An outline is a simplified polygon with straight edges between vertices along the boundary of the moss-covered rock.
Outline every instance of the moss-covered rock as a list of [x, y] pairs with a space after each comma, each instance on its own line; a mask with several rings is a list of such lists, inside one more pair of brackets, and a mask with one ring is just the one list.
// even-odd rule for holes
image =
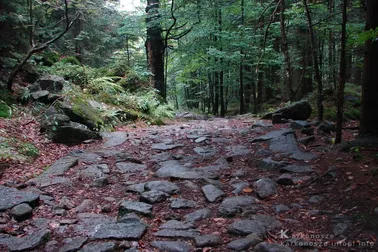
[[4, 101], [0, 100], [0, 117], [5, 118], [10, 118], [12, 115], [12, 110]]

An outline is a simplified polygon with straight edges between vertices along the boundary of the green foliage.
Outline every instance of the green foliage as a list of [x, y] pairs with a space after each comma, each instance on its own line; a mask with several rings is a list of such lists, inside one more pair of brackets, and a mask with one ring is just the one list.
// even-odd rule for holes
[[5, 159], [13, 161], [23, 161], [23, 162], [34, 159], [39, 156], [39, 152], [38, 148], [29, 142], [20, 140], [21, 139], [13, 138], [0, 138], [0, 159]]
[[12, 117], [12, 110], [4, 101], [0, 100], [0, 118], [8, 118]]

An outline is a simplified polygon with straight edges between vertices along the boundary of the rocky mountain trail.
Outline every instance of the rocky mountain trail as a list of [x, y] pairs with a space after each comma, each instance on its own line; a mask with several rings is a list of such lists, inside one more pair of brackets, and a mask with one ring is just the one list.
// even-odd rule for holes
[[193, 118], [187, 115], [189, 119], [174, 121], [164, 126], [134, 127], [124, 127], [115, 132], [101, 134], [103, 139], [68, 149], [55, 161], [36, 176], [22, 181], [11, 179], [14, 174], [11, 168], [4, 172], [0, 193], [0, 250], [9, 251], [219, 251], [375, 251], [378, 222], [374, 208], [378, 205], [376, 177], [365, 175], [375, 163], [357, 163], [350, 153], [343, 153], [333, 149], [326, 140], [333, 135], [310, 134], [314, 139], [306, 145], [298, 141], [310, 132], [317, 132], [317, 126], [309, 122], [297, 121], [277, 125], [251, 117], [209, 118]]

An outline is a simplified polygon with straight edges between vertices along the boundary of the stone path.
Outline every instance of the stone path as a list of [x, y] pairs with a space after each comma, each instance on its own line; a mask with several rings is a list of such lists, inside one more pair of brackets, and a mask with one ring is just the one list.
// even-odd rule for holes
[[[0, 209], [1, 213], [0, 222], [5, 227], [11, 220], [24, 228], [22, 233], [3, 232], [0, 236], [0, 243], [6, 251], [79, 251], [83, 252], [120, 251], [200, 251], [206, 247], [214, 251], [295, 251], [300, 250], [317, 251], [317, 247], [303, 245], [306, 239], [289, 239], [285, 233], [279, 238], [280, 233], [303, 221], [302, 211], [307, 208], [316, 214], [317, 209], [311, 206], [321, 203], [324, 198], [318, 194], [304, 200], [299, 197], [281, 198], [281, 193], [297, 183], [313, 179], [317, 171], [307, 162], [318, 158], [315, 154], [302, 151], [298, 146], [293, 129], [274, 130], [268, 123], [260, 121], [248, 121], [243, 124], [234, 119], [191, 120], [182, 124], [136, 130], [132, 132], [117, 132], [104, 134], [104, 144], [98, 149], [77, 151], [58, 160], [39, 176], [28, 181], [26, 188], [20, 189], [0, 186]], [[348, 231], [351, 222], [346, 217], [334, 218], [334, 227], [331, 235], [342, 238]], [[267, 242], [270, 237], [275, 237], [275, 242]], [[296, 123], [294, 128], [300, 129], [300, 123]]]

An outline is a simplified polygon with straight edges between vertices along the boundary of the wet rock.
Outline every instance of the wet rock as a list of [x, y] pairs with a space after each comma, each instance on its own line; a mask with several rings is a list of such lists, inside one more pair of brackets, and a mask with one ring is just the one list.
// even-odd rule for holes
[[223, 200], [219, 207], [218, 212], [221, 216], [229, 216], [231, 217], [242, 212], [242, 211], [246, 210], [251, 207], [251, 206], [257, 202], [257, 199], [251, 196], [236, 196], [234, 197], [230, 197]]
[[311, 124], [310, 123], [306, 121], [297, 120], [292, 122], [291, 121], [290, 127], [294, 129], [299, 129], [311, 127]]
[[189, 222], [194, 222], [209, 218], [213, 217], [212, 216], [212, 211], [210, 209], [204, 208], [205, 209], [201, 209], [188, 214], [184, 216], [184, 219]]
[[160, 229], [174, 229], [183, 230], [194, 229], [194, 226], [192, 222], [183, 222], [175, 220], [170, 220], [160, 226]]
[[227, 246], [228, 249], [235, 251], [242, 251], [246, 250], [262, 241], [262, 238], [253, 234], [252, 234], [250, 235], [249, 235], [245, 238], [235, 240], [230, 242]]
[[122, 144], [127, 141], [128, 137], [128, 134], [125, 132], [104, 132], [100, 134], [104, 140], [104, 142], [103, 147], [108, 148], [121, 145]]
[[260, 236], [265, 234], [266, 230], [264, 226], [258, 221], [254, 220], [238, 220], [229, 225], [227, 228], [228, 233], [232, 234], [233, 235], [243, 235], [254, 234]]
[[311, 173], [315, 171], [310, 167], [312, 166], [307, 166], [291, 165], [287, 165], [289, 166], [282, 167], [280, 170], [280, 172], [284, 172], [299, 173]]
[[80, 205], [76, 207], [76, 212], [82, 213], [87, 211], [91, 209], [93, 207], [94, 201], [90, 199], [85, 199]]
[[282, 227], [282, 223], [272, 216], [261, 214], [255, 214], [257, 215], [253, 215], [249, 216], [249, 219], [258, 221], [258, 222], [268, 230], [270, 231]]
[[170, 182], [164, 181], [150, 181], [145, 184], [145, 188], [149, 190], [154, 190], [159, 191], [172, 195], [180, 192], [180, 188], [175, 184]]
[[39, 230], [25, 236], [21, 237], [20, 238], [8, 235], [4, 235], [0, 236], [0, 244], [8, 245], [7, 246], [9, 251], [13, 252], [20, 251], [25, 251], [32, 250], [37, 248], [43, 244], [48, 241], [51, 233], [49, 230], [45, 229], [43, 230]]
[[196, 207], [197, 203], [195, 201], [191, 200], [184, 199], [178, 198], [171, 198], [171, 202], [170, 207], [173, 209], [189, 208], [193, 208]]
[[193, 249], [191, 245], [185, 242], [179, 241], [153, 241], [151, 244], [151, 246], [160, 250], [160, 251], [173, 252], [189, 252], [193, 251]]
[[194, 239], [196, 247], [214, 247], [220, 245], [222, 242], [221, 238], [219, 236], [208, 234], [210, 235], [204, 235], [195, 237]]
[[286, 212], [290, 210], [291, 209], [287, 206], [282, 204], [277, 205], [273, 206], [273, 209], [276, 211], [274, 212], [281, 213]]
[[345, 234], [348, 230], [350, 225], [348, 224], [350, 223], [336, 223], [338, 224], [334, 225], [332, 231], [334, 235], [339, 236]]
[[225, 196], [225, 194], [222, 190], [217, 187], [213, 185], [206, 185], [202, 187], [202, 191], [204, 194], [207, 200], [212, 203], [216, 201], [220, 198], [224, 196]]
[[276, 170], [285, 166], [288, 163], [281, 161], [275, 161], [270, 157], [266, 158], [265, 158], [259, 161], [257, 165], [257, 168], [267, 170]]
[[155, 175], [161, 178], [169, 178], [190, 179], [201, 179], [205, 177], [208, 177], [203, 171], [195, 169], [191, 169], [184, 166], [179, 163], [179, 162], [175, 160], [172, 160], [161, 163], [161, 168], [156, 171]]
[[91, 239], [141, 239], [141, 238], [146, 230], [147, 229], [147, 225], [141, 221], [133, 221], [135, 222], [123, 223], [103, 224], [99, 226], [97, 226], [94, 232], [91, 236]]
[[90, 243], [84, 246], [79, 252], [114, 252], [117, 247], [116, 243], [114, 242], [101, 242], [97, 243]]
[[265, 149], [260, 149], [256, 151], [255, 156], [256, 157], [260, 157], [272, 155], [273, 152], [269, 150]]
[[140, 201], [145, 202], [151, 204], [152, 204], [163, 201], [167, 198], [168, 194], [162, 191], [150, 190], [152, 191], [143, 192], [140, 196]]
[[278, 179], [277, 177], [276, 183], [282, 185], [291, 185], [295, 184], [294, 181], [292, 174], [286, 173], [284, 174], [282, 174]]
[[152, 205], [146, 203], [133, 201], [123, 200], [120, 204], [119, 208], [119, 212], [124, 214], [125, 213], [133, 213], [131, 212], [140, 213], [146, 215], [151, 215], [152, 211]]
[[311, 197], [310, 196], [309, 203], [319, 203], [324, 200], [324, 197], [319, 195], [315, 195]]
[[145, 190], [145, 184], [147, 183], [140, 183], [132, 185], [126, 187], [126, 191], [128, 192], [132, 192], [143, 193]]
[[67, 238], [63, 240], [63, 246], [57, 251], [62, 252], [74, 252], [79, 250], [82, 246], [88, 239], [87, 237], [76, 237], [74, 238]]
[[278, 193], [277, 186], [274, 180], [266, 178], [263, 178], [253, 183], [254, 188], [259, 197], [263, 199], [276, 195]]
[[122, 173], [134, 173], [143, 171], [147, 169], [147, 166], [145, 165], [134, 163], [129, 162], [127, 163], [123, 162], [120, 162], [116, 163], [116, 165], [117, 169]]
[[160, 237], [173, 238], [195, 239], [194, 238], [200, 235], [200, 233], [198, 230], [194, 229], [183, 230], [175, 229], [163, 229], [158, 231], [153, 235]]
[[185, 146], [182, 144], [169, 144], [163, 143], [159, 143], [157, 144], [153, 144], [151, 147], [152, 149], [165, 151], [174, 149]]
[[254, 249], [255, 249], [255, 252], [291, 252], [295, 252], [290, 248], [280, 244], [264, 242], [260, 242], [262, 243], [257, 244]]
[[38, 202], [40, 195], [36, 193], [17, 190], [17, 189], [4, 186], [0, 186], [0, 211], [4, 211], [22, 203], [27, 203], [30, 205], [34, 205]]
[[27, 219], [31, 217], [32, 215], [33, 210], [28, 204], [24, 203], [21, 204], [16, 206], [11, 209], [10, 214], [13, 217], [18, 221], [22, 221]]

